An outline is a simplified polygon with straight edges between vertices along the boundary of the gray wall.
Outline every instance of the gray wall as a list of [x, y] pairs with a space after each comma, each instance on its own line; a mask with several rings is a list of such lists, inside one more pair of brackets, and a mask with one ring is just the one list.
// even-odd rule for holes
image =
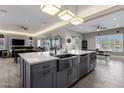
[[[5, 37], [5, 49], [7, 50], [11, 50], [12, 44], [12, 39], [24, 39], [25, 41], [25, 46], [29, 46], [29, 37], [31, 36], [21, 35], [11, 34], [7, 34], [0, 33], [1, 34], [3, 34]], [[35, 48], [36, 45], [36, 41], [35, 43], [36, 39], [37, 38], [33, 37], [33, 45]]]
[[[96, 36], [98, 36], [98, 33], [101, 35], [106, 35], [113, 34], [117, 34], [117, 31], [119, 31], [119, 33], [123, 33], [124, 35], [124, 28], [119, 28], [117, 29], [113, 29], [99, 32], [92, 32], [93, 33], [84, 34], [84, 39], [88, 41], [88, 49], [96, 49]], [[114, 52], [112, 53], [113, 55], [124, 56], [124, 46], [123, 48], [123, 52]], [[123, 40], [124, 42], [124, 38], [123, 36]], [[124, 44], [124, 43], [123, 42], [123, 44]]]
[[[67, 39], [72, 37], [72, 34], [74, 36], [78, 36], [80, 38], [81, 42], [83, 38], [81, 33], [80, 33], [66, 29], [58, 29], [60, 30], [56, 30], [48, 32], [44, 34], [40, 35], [37, 37], [36, 36], [37, 40], [41, 40], [40, 39], [45, 37], [49, 34], [53, 35], [51, 36], [60, 35], [62, 39], [62, 44], [63, 46], [66, 45], [66, 41]], [[81, 46], [80, 47], [81, 49]]]

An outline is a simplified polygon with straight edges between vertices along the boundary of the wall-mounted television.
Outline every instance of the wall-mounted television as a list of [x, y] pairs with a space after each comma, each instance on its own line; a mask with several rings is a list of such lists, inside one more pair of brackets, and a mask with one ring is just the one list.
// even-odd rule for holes
[[12, 45], [17, 46], [18, 45], [23, 46], [21, 45], [25, 45], [25, 40], [21, 39], [12, 39]]

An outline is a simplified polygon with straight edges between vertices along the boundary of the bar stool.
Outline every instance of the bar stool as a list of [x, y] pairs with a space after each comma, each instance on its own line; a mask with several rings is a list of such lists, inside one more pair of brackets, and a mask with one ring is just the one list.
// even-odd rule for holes
[[2, 56], [3, 58], [7, 58], [10, 57], [10, 51], [9, 53], [6, 49], [5, 51], [2, 51]]

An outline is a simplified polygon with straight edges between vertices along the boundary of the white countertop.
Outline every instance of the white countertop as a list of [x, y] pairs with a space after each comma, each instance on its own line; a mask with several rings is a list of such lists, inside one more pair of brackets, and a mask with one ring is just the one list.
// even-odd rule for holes
[[[22, 59], [23, 59], [28, 63], [32, 65], [33, 64], [42, 63], [55, 60], [58, 60], [59, 58], [52, 56], [49, 55], [49, 52], [31, 52], [29, 53], [21, 53], [19, 54]], [[78, 50], [70, 50], [67, 54], [81, 55], [90, 53], [94, 53], [96, 51], [92, 51]], [[60, 54], [64, 54], [66, 53], [62, 53]], [[58, 55], [60, 55], [59, 53]]]
[[81, 50], [70, 50], [68, 53], [76, 55], [80, 55], [92, 53], [96, 52], [97, 51], [93, 51]]
[[53, 61], [59, 59], [59, 58], [52, 56], [50, 56], [48, 52], [32, 52], [28, 53], [21, 53], [19, 54], [22, 59], [23, 59], [28, 63], [32, 65], [33, 64], [42, 63], [50, 61]]

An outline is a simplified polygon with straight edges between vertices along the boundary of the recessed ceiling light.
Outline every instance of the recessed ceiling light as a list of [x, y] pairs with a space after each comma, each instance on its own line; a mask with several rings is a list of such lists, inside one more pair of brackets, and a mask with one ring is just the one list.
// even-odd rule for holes
[[116, 27], [119, 27], [119, 25], [116, 25]]
[[60, 5], [41, 5], [40, 9], [44, 12], [50, 15], [54, 15], [60, 11], [61, 7]]
[[112, 19], [115, 21], [118, 19], [116, 17]]
[[7, 12], [6, 10], [2, 9], [0, 9], [0, 14], [1, 16], [5, 16]]

